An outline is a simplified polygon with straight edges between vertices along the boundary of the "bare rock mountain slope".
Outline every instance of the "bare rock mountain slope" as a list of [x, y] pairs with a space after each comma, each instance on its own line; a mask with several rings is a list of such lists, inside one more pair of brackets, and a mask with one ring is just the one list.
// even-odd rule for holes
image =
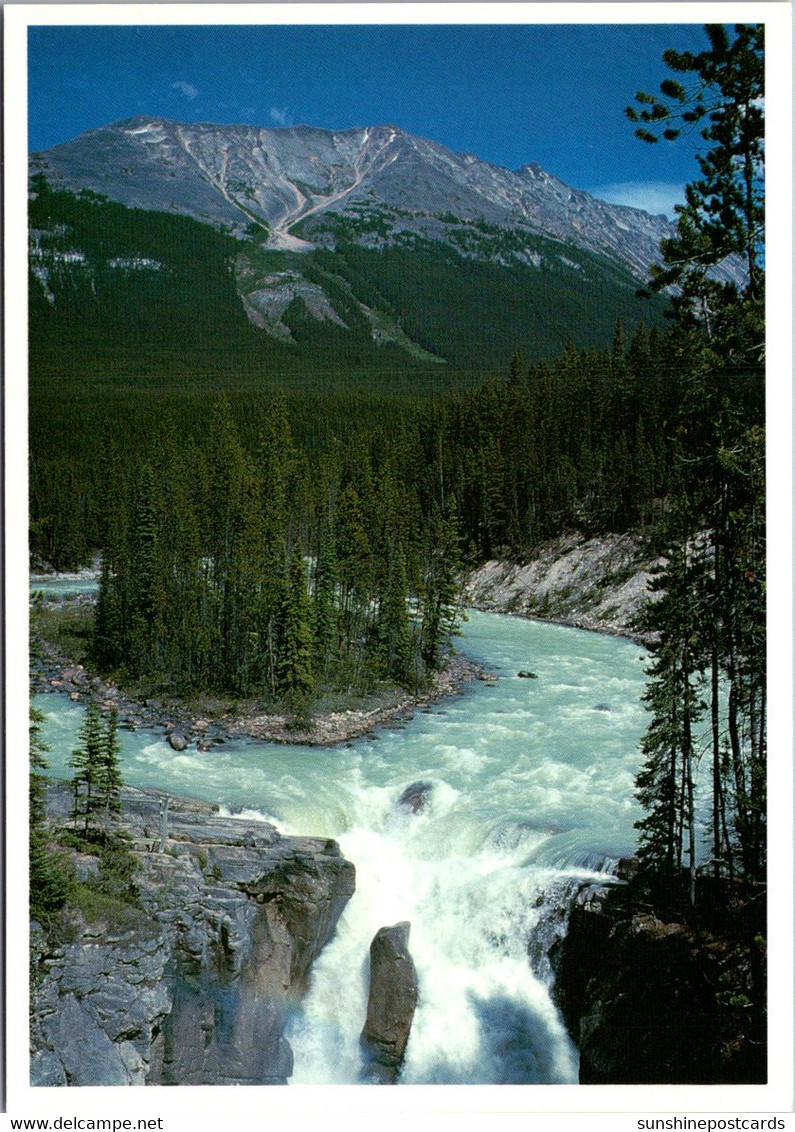
[[76, 139], [30, 156], [30, 174], [44, 173], [52, 183], [75, 190], [88, 189], [129, 206], [183, 213], [242, 235], [253, 223], [267, 228], [270, 247], [305, 251], [316, 243], [333, 243], [334, 224], [341, 218], [357, 220], [363, 243], [392, 242], [407, 232], [443, 239], [457, 226], [479, 222], [486, 236], [490, 228], [548, 237], [615, 259], [641, 278], [658, 255], [659, 240], [671, 231], [666, 218], [606, 203], [565, 184], [533, 163], [513, 172], [388, 125], [334, 131], [302, 126], [278, 129], [180, 122], [137, 116], [85, 133]]

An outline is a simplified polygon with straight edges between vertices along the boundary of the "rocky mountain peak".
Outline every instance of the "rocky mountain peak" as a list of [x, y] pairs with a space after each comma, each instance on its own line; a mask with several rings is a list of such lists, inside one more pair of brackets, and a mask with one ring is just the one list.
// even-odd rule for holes
[[443, 216], [467, 223], [480, 222], [511, 232], [543, 235], [607, 255], [641, 277], [658, 254], [659, 240], [671, 230], [666, 220], [631, 209], [614, 207], [565, 185], [532, 161], [514, 173], [469, 154], [458, 154], [437, 142], [413, 135], [390, 123], [334, 131], [305, 124], [279, 128], [182, 122], [139, 114], [84, 134], [74, 140], [30, 156], [31, 172], [44, 172], [54, 182], [77, 191], [87, 188], [130, 206], [184, 213], [242, 235], [254, 222], [268, 230], [272, 247], [302, 250], [311, 247], [331, 217], [356, 218], [362, 209], [401, 212], [402, 227], [438, 240], [440, 234], [431, 219]]

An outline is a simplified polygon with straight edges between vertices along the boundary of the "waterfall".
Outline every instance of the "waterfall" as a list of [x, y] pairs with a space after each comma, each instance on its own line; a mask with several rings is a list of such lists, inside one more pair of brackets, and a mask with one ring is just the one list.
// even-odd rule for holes
[[[214, 801], [234, 813], [257, 811], [284, 832], [335, 838], [357, 871], [357, 887], [332, 940], [313, 967], [308, 994], [292, 1015], [286, 1032], [295, 1056], [294, 1083], [358, 1083], [361, 1077], [359, 1038], [366, 1014], [369, 944], [380, 927], [406, 920], [411, 924], [410, 947], [418, 975], [419, 997], [400, 1082], [407, 1084], [567, 1083], [577, 1081], [577, 1055], [552, 1000], [548, 949], [565, 929], [567, 907], [581, 885], [607, 879], [618, 859], [633, 852], [638, 811], [633, 796], [639, 741], [646, 722], [642, 703], [644, 653], [632, 642], [499, 615], [471, 614], [462, 647], [498, 675], [496, 684], [479, 683], [417, 715], [407, 726], [331, 750], [256, 743], [228, 744], [207, 752], [173, 752], [159, 735], [124, 733], [122, 761], [125, 782]], [[69, 776], [68, 757], [82, 712], [65, 697], [43, 696], [37, 700], [45, 715], [52, 773]], [[422, 784], [417, 805], [400, 801], [407, 787]], [[527, 668], [538, 676], [533, 681], [517, 676]]]

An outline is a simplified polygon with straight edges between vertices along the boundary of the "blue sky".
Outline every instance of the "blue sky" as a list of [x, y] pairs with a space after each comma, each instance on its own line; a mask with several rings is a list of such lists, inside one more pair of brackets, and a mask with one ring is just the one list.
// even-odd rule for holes
[[700, 25], [370, 25], [212, 26], [32, 26], [29, 31], [29, 146], [40, 150], [112, 121], [141, 114], [185, 120], [280, 126], [307, 124], [334, 129], [388, 123], [512, 169], [534, 160], [567, 183], [616, 201], [665, 212], [697, 172], [692, 143], [685, 141], [648, 146], [637, 140], [623, 112], [638, 89], [655, 90], [668, 72], [660, 58], [666, 47], [700, 50], [707, 42]]

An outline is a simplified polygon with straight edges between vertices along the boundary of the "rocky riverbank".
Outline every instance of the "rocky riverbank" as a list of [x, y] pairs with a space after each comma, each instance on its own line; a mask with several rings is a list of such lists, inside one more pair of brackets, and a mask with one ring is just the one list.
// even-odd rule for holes
[[561, 537], [538, 548], [531, 560], [521, 564], [500, 560], [490, 561], [474, 570], [468, 579], [466, 592], [468, 604], [478, 609], [546, 620], [569, 626], [644, 640], [635, 625], [638, 615], [651, 598], [648, 586], [652, 569], [659, 561], [649, 556], [637, 535], [629, 533], [589, 539], [575, 533]]
[[154, 697], [139, 700], [111, 681], [105, 680], [63, 654], [51, 641], [39, 638], [36, 643], [31, 679], [35, 692], [61, 692], [78, 702], [94, 697], [105, 712], [117, 709], [121, 725], [132, 730], [146, 728], [165, 735], [176, 749], [183, 750], [193, 746], [203, 751], [231, 740], [249, 738], [262, 741], [319, 746], [330, 746], [351, 741], [385, 725], [398, 725], [411, 719], [414, 712], [450, 695], [459, 694], [466, 684], [484, 677], [483, 668], [463, 655], [452, 654], [443, 670], [435, 675], [432, 685], [416, 697], [395, 686], [380, 694], [360, 697], [357, 706], [342, 710], [320, 711], [310, 720], [297, 721], [286, 714], [264, 711], [256, 701], [235, 702], [204, 696], [195, 707], [183, 700]]
[[[335, 841], [282, 836], [271, 824], [218, 816], [217, 806], [124, 787], [122, 824], [138, 867], [133, 880], [138, 893], [135, 905], [106, 906], [99, 899], [91, 918], [67, 906], [47, 932], [35, 924], [32, 931], [31, 1083], [35, 1085], [285, 1084], [292, 1071], [292, 1053], [283, 1033], [288, 1008], [303, 994], [311, 965], [333, 934], [341, 912], [354, 891], [354, 866], [342, 857]], [[52, 822], [64, 824], [70, 808], [69, 786], [51, 787], [48, 806]], [[101, 876], [101, 860], [89, 853], [72, 853], [72, 866], [89, 885]]]
[[[396, 687], [360, 699], [355, 706], [340, 710], [321, 710], [310, 720], [297, 720], [284, 713], [265, 711], [254, 701], [232, 703], [207, 696], [191, 707], [186, 701], [155, 696], [138, 699], [59, 652], [50, 640], [38, 639], [32, 681], [36, 691], [61, 691], [77, 701], [94, 696], [106, 711], [117, 708], [121, 723], [130, 729], [147, 728], [166, 735], [179, 750], [195, 746], [203, 750], [232, 739], [249, 738], [270, 742], [325, 746], [348, 742], [387, 724], [399, 725], [412, 718], [413, 712], [461, 690], [468, 682], [486, 677], [482, 668], [461, 654], [452, 654], [444, 671], [435, 675], [432, 686], [416, 697]], [[540, 547], [530, 562], [522, 564], [493, 560], [472, 571], [465, 585], [465, 603], [481, 611], [506, 613], [644, 640], [634, 623], [650, 596], [648, 584], [655, 561], [648, 557], [638, 536], [630, 533], [588, 539], [573, 533]], [[73, 578], [84, 581], [97, 577], [99, 566], [98, 561]], [[93, 601], [93, 595], [73, 596], [68, 604], [76, 607]], [[72, 577], [43, 572], [35, 577], [51, 582]], [[46, 601], [51, 606], [62, 604], [57, 601]]]

